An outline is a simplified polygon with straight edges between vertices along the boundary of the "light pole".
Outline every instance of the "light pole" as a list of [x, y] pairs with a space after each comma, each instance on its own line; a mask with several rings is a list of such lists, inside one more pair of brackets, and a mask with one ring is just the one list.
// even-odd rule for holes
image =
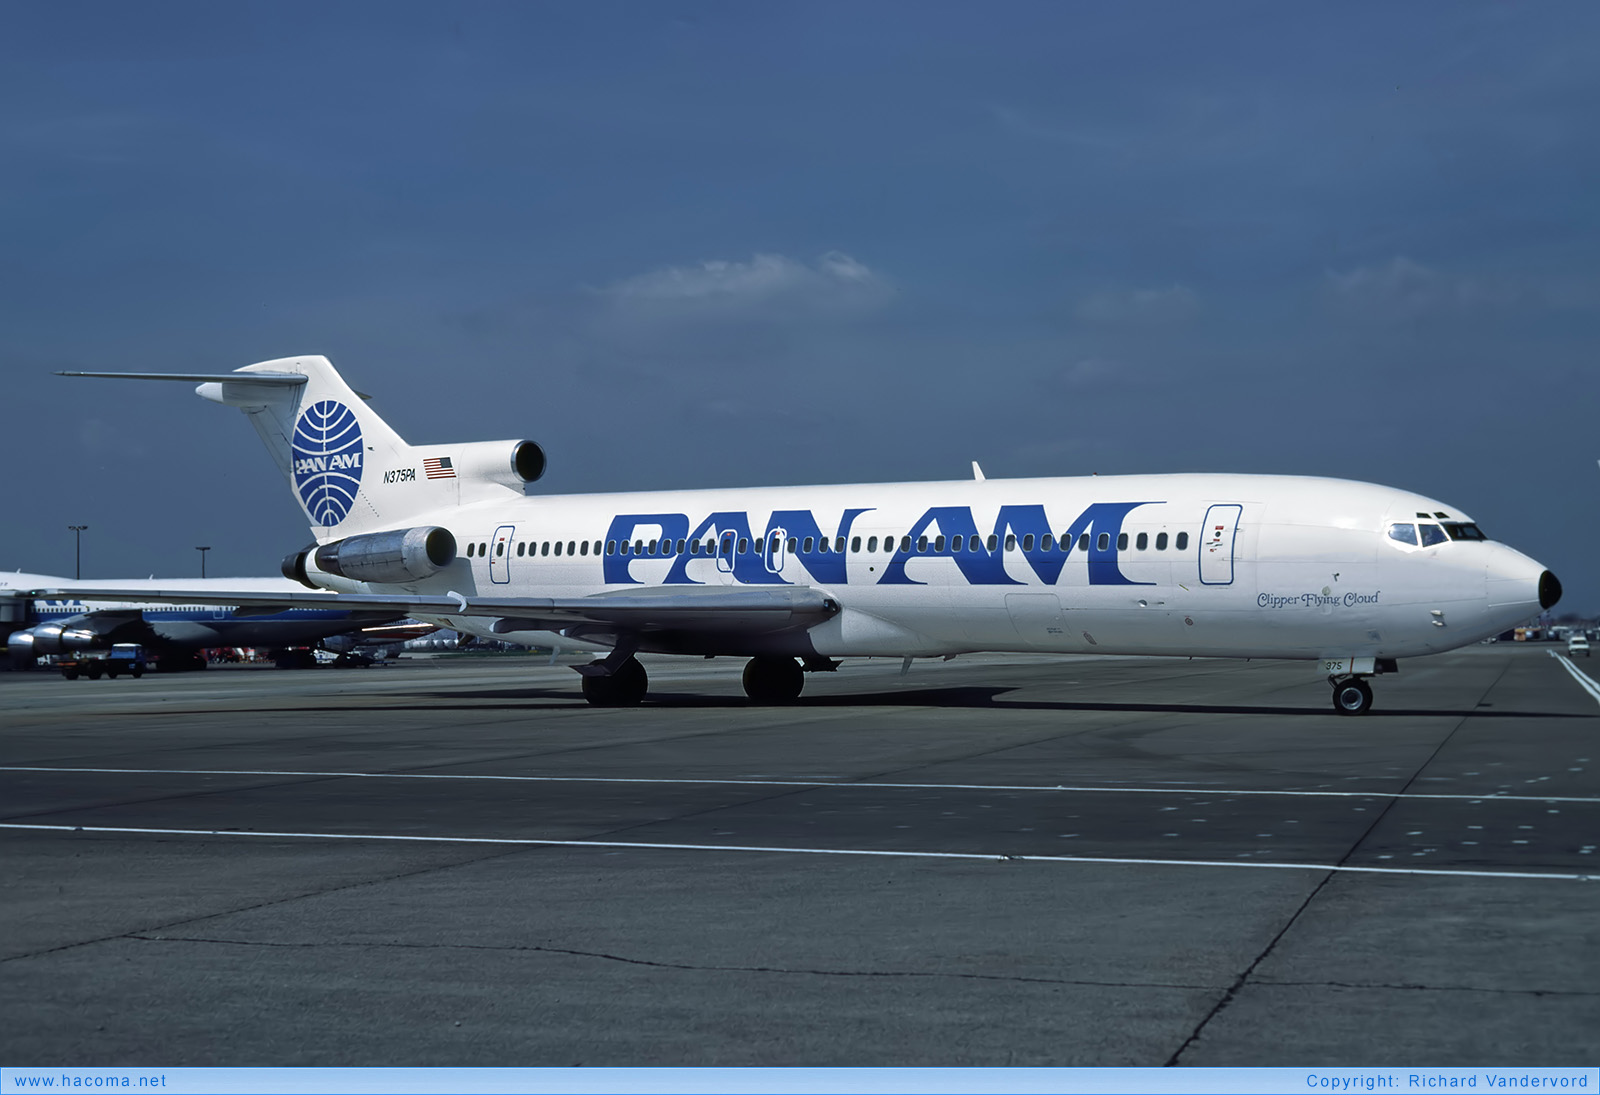
[[90, 527], [86, 525], [72, 525], [67, 528], [75, 533], [75, 579], [81, 579], [81, 532]]
[[201, 563], [200, 574], [202, 578], [206, 578], [206, 552], [210, 551], [210, 546], [197, 546], [196, 549], [200, 554]]

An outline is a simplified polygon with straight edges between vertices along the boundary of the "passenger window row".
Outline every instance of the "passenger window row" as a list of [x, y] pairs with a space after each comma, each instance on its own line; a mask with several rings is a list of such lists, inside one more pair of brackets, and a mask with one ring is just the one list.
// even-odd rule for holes
[[[764, 553], [761, 541], [729, 534], [719, 539], [696, 540], [675, 539], [620, 541], [520, 541], [515, 546], [516, 557], [531, 557], [608, 555], [669, 557], [683, 554], [707, 556]], [[1000, 538], [992, 533], [988, 537], [956, 535], [920, 536], [913, 542], [910, 535], [882, 537], [882, 554], [935, 554], [992, 551], [1000, 549]], [[774, 533], [764, 552], [777, 552], [781, 542], [789, 554], [844, 553], [845, 537], [789, 537], [784, 542]], [[1065, 534], [1059, 539], [1048, 533], [1037, 538], [1038, 551], [1071, 551], [1071, 538]], [[489, 546], [485, 541], [467, 544], [466, 557], [487, 557]], [[1187, 550], [1189, 533], [1178, 532], [1171, 542], [1177, 551]], [[1150, 534], [1141, 531], [1134, 542], [1135, 551], [1150, 549]], [[1037, 539], [1030, 533], [1020, 537], [1021, 551], [1034, 552]], [[1155, 535], [1154, 550], [1167, 551], [1170, 536], [1164, 531]], [[1110, 533], [1099, 533], [1094, 546], [1102, 552], [1110, 549]], [[880, 552], [878, 535], [866, 538], [865, 549], [868, 554]], [[1090, 550], [1090, 533], [1080, 534], [1076, 547], [1081, 553]], [[1014, 533], [1004, 539], [1004, 551], [1016, 551], [1020, 541]], [[1129, 550], [1129, 533], [1121, 533], [1117, 539], [1118, 550]], [[850, 539], [850, 552], [860, 553], [863, 547], [862, 536]], [[1483, 539], [1482, 535], [1453, 534], [1452, 539]], [[496, 557], [505, 555], [507, 544], [502, 543], [495, 546]], [[1391, 526], [1390, 536], [1399, 540], [1396, 530], [1413, 526]], [[1474, 525], [1445, 526], [1477, 532]]]

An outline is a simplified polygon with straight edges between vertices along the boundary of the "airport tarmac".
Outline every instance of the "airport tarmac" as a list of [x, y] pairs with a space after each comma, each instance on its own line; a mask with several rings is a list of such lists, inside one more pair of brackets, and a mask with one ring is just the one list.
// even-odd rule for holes
[[570, 669], [528, 657], [412, 659], [367, 670], [216, 669], [183, 676], [73, 683], [45, 674], [0, 674], [0, 860], [7, 880], [0, 920], [0, 1058], [13, 1065], [1594, 1065], [1600, 1041], [1600, 703], [1548, 648], [1496, 643], [1411, 662], [1375, 682], [1376, 710], [1361, 719], [1333, 714], [1326, 686], [1306, 663], [1004, 656], [925, 662], [858, 661], [808, 678], [805, 698], [787, 709], [746, 706], [735, 661], [648, 660], [653, 698], [638, 709], [590, 709]]

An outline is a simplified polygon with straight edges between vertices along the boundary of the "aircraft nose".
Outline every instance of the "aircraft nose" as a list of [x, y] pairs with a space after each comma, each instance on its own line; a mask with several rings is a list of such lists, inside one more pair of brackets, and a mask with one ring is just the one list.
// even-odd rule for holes
[[1531, 614], [1554, 605], [1561, 596], [1561, 585], [1552, 573], [1539, 562], [1503, 544], [1486, 544], [1490, 550], [1486, 559], [1486, 590], [1488, 606], [1492, 609], [1504, 609], [1514, 615], [1518, 612]]
[[1554, 574], [1548, 570], [1544, 570], [1539, 579], [1538, 588], [1539, 601], [1541, 608], [1548, 609], [1552, 607], [1560, 600], [1563, 591], [1561, 584]]

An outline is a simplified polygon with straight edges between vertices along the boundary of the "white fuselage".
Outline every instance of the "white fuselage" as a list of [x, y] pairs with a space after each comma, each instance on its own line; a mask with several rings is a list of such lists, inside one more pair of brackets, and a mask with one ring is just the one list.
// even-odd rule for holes
[[[426, 580], [404, 585], [364, 584], [313, 571], [316, 585], [348, 592], [564, 597], [702, 586], [814, 586], [838, 601], [840, 611], [824, 622], [753, 645], [747, 636], [645, 634], [638, 649], [685, 653], [930, 656], [976, 651], [1032, 651], [1290, 658], [1411, 657], [1465, 645], [1509, 628], [1539, 612], [1542, 565], [1499, 542], [1455, 538], [1427, 546], [1391, 537], [1391, 525], [1470, 525], [1470, 518], [1438, 501], [1397, 489], [1341, 480], [1281, 476], [1182, 474], [708, 490], [505, 499], [411, 513], [406, 525], [436, 524], [452, 531], [460, 547], [456, 561]], [[435, 622], [470, 633], [532, 643], [536, 636], [494, 630], [492, 618], [448, 615]], [[574, 630], [570, 638], [605, 643], [608, 635]]]

